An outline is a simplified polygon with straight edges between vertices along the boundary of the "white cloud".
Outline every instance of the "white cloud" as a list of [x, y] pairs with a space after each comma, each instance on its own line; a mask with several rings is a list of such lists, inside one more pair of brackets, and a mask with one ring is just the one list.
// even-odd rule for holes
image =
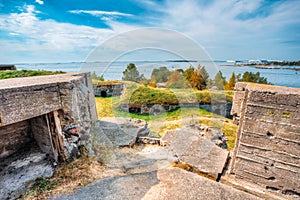
[[[241, 14], [254, 13], [261, 5], [261, 0], [245, 1], [215, 1], [205, 5], [199, 4], [199, 1], [195, 0], [174, 1], [168, 0], [159, 4], [155, 1], [148, 0], [139, 4], [146, 7], [150, 10], [155, 10], [151, 14], [142, 16], [144, 22], [153, 26], [179, 31], [194, 39], [209, 50], [215, 58], [221, 59], [220, 56], [226, 57], [228, 54], [234, 59], [246, 54], [243, 50], [250, 54], [257, 55], [260, 50], [275, 47], [270, 44], [282, 41], [282, 37], [289, 37], [277, 35], [282, 30], [285, 26], [289, 26], [295, 24], [299, 25], [300, 21], [299, 2], [295, 1], [278, 2], [267, 8], [269, 12], [267, 16], [246, 19], [242, 20], [237, 17]], [[113, 18], [120, 17], [131, 17], [131, 14], [118, 12], [112, 12], [97, 10], [73, 10], [68, 12], [76, 14], [88, 14], [102, 19], [111, 29], [97, 28], [66, 23], [60, 23], [53, 20], [42, 20], [37, 17], [38, 10], [32, 5], [26, 5], [20, 9], [21, 13], [0, 14], [0, 28], [12, 36], [8, 40], [0, 39], [2, 49], [8, 50], [1, 52], [0, 59], [7, 59], [18, 52], [31, 52], [31, 57], [48, 56], [61, 56], [61, 60], [69, 59], [73, 58], [77, 60], [83, 59], [89, 52], [92, 48], [96, 47], [107, 39], [117, 34], [139, 28], [144, 24], [129, 24], [119, 22]], [[113, 47], [120, 49], [129, 44], [118, 43]], [[183, 46], [175, 41], [173, 44], [183, 48], [188, 48]], [[158, 42], [164, 42], [168, 38], [162, 37]], [[21, 42], [16, 39], [22, 38]], [[137, 38], [136, 42], [140, 42]]]
[[[246, 1], [215, 1], [205, 5], [202, 5], [199, 1], [193, 0], [176, 1], [166, 0], [163, 4], [157, 5], [148, 2], [152, 9], [160, 12], [161, 14], [157, 15], [156, 22], [158, 24], [162, 27], [182, 32], [195, 39], [204, 46], [222, 49], [231, 49], [235, 48], [237, 53], [240, 53], [242, 47], [249, 46], [258, 48], [266, 44], [271, 38], [280, 37], [279, 32], [289, 25], [299, 24], [300, 20], [299, 3], [298, 1], [275, 2], [264, 10], [269, 15], [256, 17], [242, 20], [239, 16], [245, 14], [254, 15], [264, 2], [260, 0]], [[224, 55], [229, 52], [224, 52], [223, 55]]]
[[101, 16], [124, 16], [129, 17], [133, 15], [131, 14], [119, 12], [114, 12], [116, 11], [111, 12], [98, 10], [72, 10], [68, 12], [71, 12], [69, 13], [80, 14], [88, 14], [94, 16], [98, 16], [96, 17]]
[[35, 2], [41, 5], [43, 5], [45, 3], [41, 0], [35, 0]]
[[[8, 32], [11, 36], [18, 36], [18, 39], [22, 38], [22, 42], [19, 41], [15, 42], [14, 37], [12, 37], [6, 40], [2, 39], [1, 42], [1, 49], [13, 49], [15, 53], [24, 51], [29, 52], [36, 52], [35, 57], [30, 59], [38, 59], [41, 54], [48, 57], [54, 54], [64, 55], [64, 53], [73, 53], [73, 55], [77, 55], [77, 60], [85, 58], [91, 49], [99, 45], [103, 41], [115, 33], [115, 31], [108, 29], [95, 28], [87, 26], [81, 26], [68, 23], [59, 23], [53, 20], [40, 20], [35, 14], [39, 12], [31, 5], [24, 6], [23, 13], [12, 13], [8, 15], [0, 15], [0, 29]], [[8, 59], [9, 56], [6, 56], [6, 52], [2, 52], [2, 57]], [[61, 60], [67, 59], [62, 56]], [[85, 50], [85, 54], [81, 53]], [[44, 52], [48, 52], [48, 56], [47, 53], [43, 54]]]

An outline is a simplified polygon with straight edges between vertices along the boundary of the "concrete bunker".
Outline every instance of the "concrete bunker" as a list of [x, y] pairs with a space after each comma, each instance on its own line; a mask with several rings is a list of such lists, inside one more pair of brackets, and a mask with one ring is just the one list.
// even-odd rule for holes
[[91, 151], [90, 129], [93, 121], [97, 120], [97, 116], [94, 98], [94, 94], [90, 74], [88, 73], [73, 73], [68, 74], [45, 76], [21, 78], [8, 79], [0, 81], [0, 117], [1, 121], [0, 126], [0, 176], [4, 178], [0, 182], [0, 196], [8, 199], [13, 198], [17, 198], [36, 178], [43, 177], [50, 177], [53, 173], [55, 165], [71, 160], [80, 154], [80, 150], [83, 146], [89, 151]]
[[1, 148], [0, 161], [8, 157], [21, 153], [30, 149], [29, 147], [37, 147], [41, 152], [47, 154], [51, 160], [52, 159], [57, 162], [61, 162], [65, 160], [64, 152], [64, 148], [62, 131], [61, 126], [60, 111], [54, 111], [49, 113], [29, 119], [4, 126], [0, 127]]
[[248, 83], [236, 83], [232, 111], [231, 111], [239, 125], [234, 151], [230, 166], [229, 175], [231, 184], [241, 186], [262, 197], [265, 198], [265, 194], [270, 194], [273, 200], [280, 197], [291, 199], [300, 199], [300, 167], [299, 163], [300, 157], [300, 151], [299, 147], [300, 141], [300, 127], [299, 123], [300, 115], [300, 88], [294, 88]]
[[107, 82], [101, 82], [103, 83], [94, 84], [94, 90], [95, 96], [101, 97], [118, 96], [122, 95], [123, 89], [124, 91], [125, 84], [121, 83]]

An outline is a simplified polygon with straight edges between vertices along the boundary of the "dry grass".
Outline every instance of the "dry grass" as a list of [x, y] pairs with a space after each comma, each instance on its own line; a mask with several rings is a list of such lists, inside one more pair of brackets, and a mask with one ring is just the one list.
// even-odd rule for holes
[[195, 173], [206, 178], [216, 181], [216, 177], [214, 177], [206, 173], [202, 172], [196, 168], [195, 168], [188, 164], [183, 162], [173, 162], [172, 165], [173, 167], [177, 167], [185, 170], [191, 172]]
[[109, 170], [104, 166], [96, 160], [96, 158], [90, 156], [88, 157], [82, 157], [62, 166], [54, 175], [51, 179], [40, 179], [36, 181], [36, 182], [30, 191], [28, 191], [22, 199], [26, 200], [37, 199], [50, 199], [58, 195], [71, 193], [79, 189], [80, 187], [85, 186], [93, 182], [102, 178], [111, 177], [118, 175], [121, 175], [121, 172]]

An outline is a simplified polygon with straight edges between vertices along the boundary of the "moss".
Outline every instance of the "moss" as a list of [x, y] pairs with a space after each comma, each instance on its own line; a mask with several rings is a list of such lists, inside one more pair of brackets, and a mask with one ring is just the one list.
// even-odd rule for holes
[[53, 71], [37, 70], [8, 70], [6, 71], [0, 71], [0, 79], [16, 78], [23, 77], [39, 76], [46, 75], [53, 75], [67, 73], [62, 71], [57, 71], [51, 72]]
[[275, 116], [275, 111], [273, 110], [269, 110], [269, 112], [268, 112], [270, 116]]
[[218, 91], [202, 90], [202, 91], [190, 89], [180, 89], [158, 88], [154, 88], [145, 86], [135, 83], [130, 83], [126, 83], [125, 93], [124, 97], [121, 99], [121, 103], [128, 103], [151, 104], [162, 104], [166, 103], [171, 104], [177, 104], [181, 102], [198, 103], [202, 104], [221, 103], [228, 102], [232, 102], [233, 96], [233, 91]]
[[291, 116], [291, 114], [286, 112], [283, 112], [281, 115], [281, 117], [286, 118], [290, 118]]

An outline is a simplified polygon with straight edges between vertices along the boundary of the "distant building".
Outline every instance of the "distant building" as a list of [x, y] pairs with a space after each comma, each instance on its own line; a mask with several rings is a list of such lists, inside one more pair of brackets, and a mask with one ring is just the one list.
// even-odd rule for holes
[[2, 65], [4, 64], [0, 65], [0, 70], [16, 70], [16, 69], [15, 65]]

